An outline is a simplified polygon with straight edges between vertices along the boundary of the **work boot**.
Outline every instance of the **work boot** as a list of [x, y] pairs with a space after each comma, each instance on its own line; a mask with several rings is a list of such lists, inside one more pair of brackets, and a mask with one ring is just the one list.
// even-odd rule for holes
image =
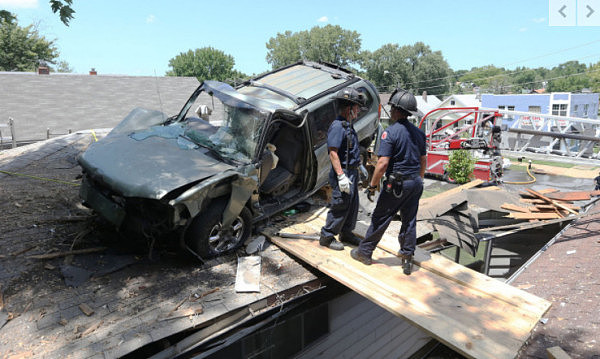
[[320, 246], [324, 246], [334, 250], [342, 250], [344, 249], [344, 245], [333, 237], [326, 237], [322, 235], [321, 234], [319, 241]]
[[362, 254], [358, 251], [358, 248], [353, 248], [350, 253], [352, 258], [366, 265], [371, 265], [372, 263], [372, 259]]
[[402, 261], [403, 273], [406, 275], [410, 275], [412, 271], [412, 267], [413, 257], [412, 255], [408, 255], [402, 254], [399, 251], [398, 255], [401, 259]]
[[361, 239], [352, 233], [347, 235], [343, 234], [340, 235], [340, 241], [343, 242], [353, 245], [358, 246], [360, 243]]

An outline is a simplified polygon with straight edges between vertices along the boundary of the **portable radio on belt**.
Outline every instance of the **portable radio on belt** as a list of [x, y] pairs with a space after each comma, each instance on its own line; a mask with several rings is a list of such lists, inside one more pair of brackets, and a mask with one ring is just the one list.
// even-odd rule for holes
[[403, 183], [403, 176], [401, 173], [397, 172], [398, 173], [393, 173], [388, 176], [384, 190], [388, 193], [392, 193], [395, 197], [399, 198], [400, 197], [402, 193]]

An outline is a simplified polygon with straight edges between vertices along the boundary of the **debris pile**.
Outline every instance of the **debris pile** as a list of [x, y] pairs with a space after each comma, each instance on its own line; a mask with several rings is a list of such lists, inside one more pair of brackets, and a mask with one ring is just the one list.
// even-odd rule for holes
[[499, 187], [476, 188], [471, 186], [459, 187], [452, 193], [444, 193], [421, 201], [418, 216], [418, 226], [417, 231], [422, 243], [420, 247], [427, 250], [439, 249], [454, 244], [474, 257], [482, 240], [502, 237], [522, 231], [572, 220], [580, 217], [581, 208], [578, 202], [589, 201], [596, 196], [600, 196], [600, 191], [561, 192], [556, 189], [544, 189], [540, 190], [526, 189], [519, 193], [508, 192]]
[[510, 211], [509, 218], [521, 219], [525, 219], [533, 221], [548, 219], [564, 218], [572, 214], [578, 215], [581, 207], [573, 205], [573, 201], [589, 201], [592, 197], [600, 195], [600, 191], [561, 192], [556, 189], [549, 188], [538, 191], [527, 189], [520, 193], [522, 206], [517, 206], [507, 203], [501, 207]]

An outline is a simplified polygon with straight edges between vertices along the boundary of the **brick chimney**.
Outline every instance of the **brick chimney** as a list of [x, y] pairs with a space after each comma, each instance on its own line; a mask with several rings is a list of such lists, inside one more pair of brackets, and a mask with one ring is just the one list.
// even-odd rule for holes
[[89, 75], [97, 75], [97, 73], [95, 69], [96, 68], [92, 68], [89, 72]]
[[45, 65], [39, 65], [38, 68], [38, 75], [49, 75], [50, 71], [49, 72], [49, 67]]

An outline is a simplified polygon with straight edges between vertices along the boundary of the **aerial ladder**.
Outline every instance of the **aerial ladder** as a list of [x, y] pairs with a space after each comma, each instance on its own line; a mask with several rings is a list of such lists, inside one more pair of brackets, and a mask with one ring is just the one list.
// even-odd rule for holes
[[477, 107], [453, 107], [451, 108], [438, 108], [431, 111], [422, 118], [418, 127], [425, 132], [427, 141], [427, 161], [426, 174], [439, 176], [449, 181], [447, 168], [452, 151], [463, 149], [469, 151], [476, 160], [473, 174], [476, 179], [495, 182], [502, 176], [502, 157], [499, 151], [501, 139], [501, 127], [496, 125], [497, 119], [503, 117], [497, 110], [481, 109]]
[[583, 118], [507, 110], [492, 110], [502, 115], [501, 121], [504, 134], [501, 145], [502, 149], [520, 153], [537, 153], [582, 159], [600, 159], [600, 153], [594, 151], [594, 147], [600, 144], [600, 123], [599, 119]]

